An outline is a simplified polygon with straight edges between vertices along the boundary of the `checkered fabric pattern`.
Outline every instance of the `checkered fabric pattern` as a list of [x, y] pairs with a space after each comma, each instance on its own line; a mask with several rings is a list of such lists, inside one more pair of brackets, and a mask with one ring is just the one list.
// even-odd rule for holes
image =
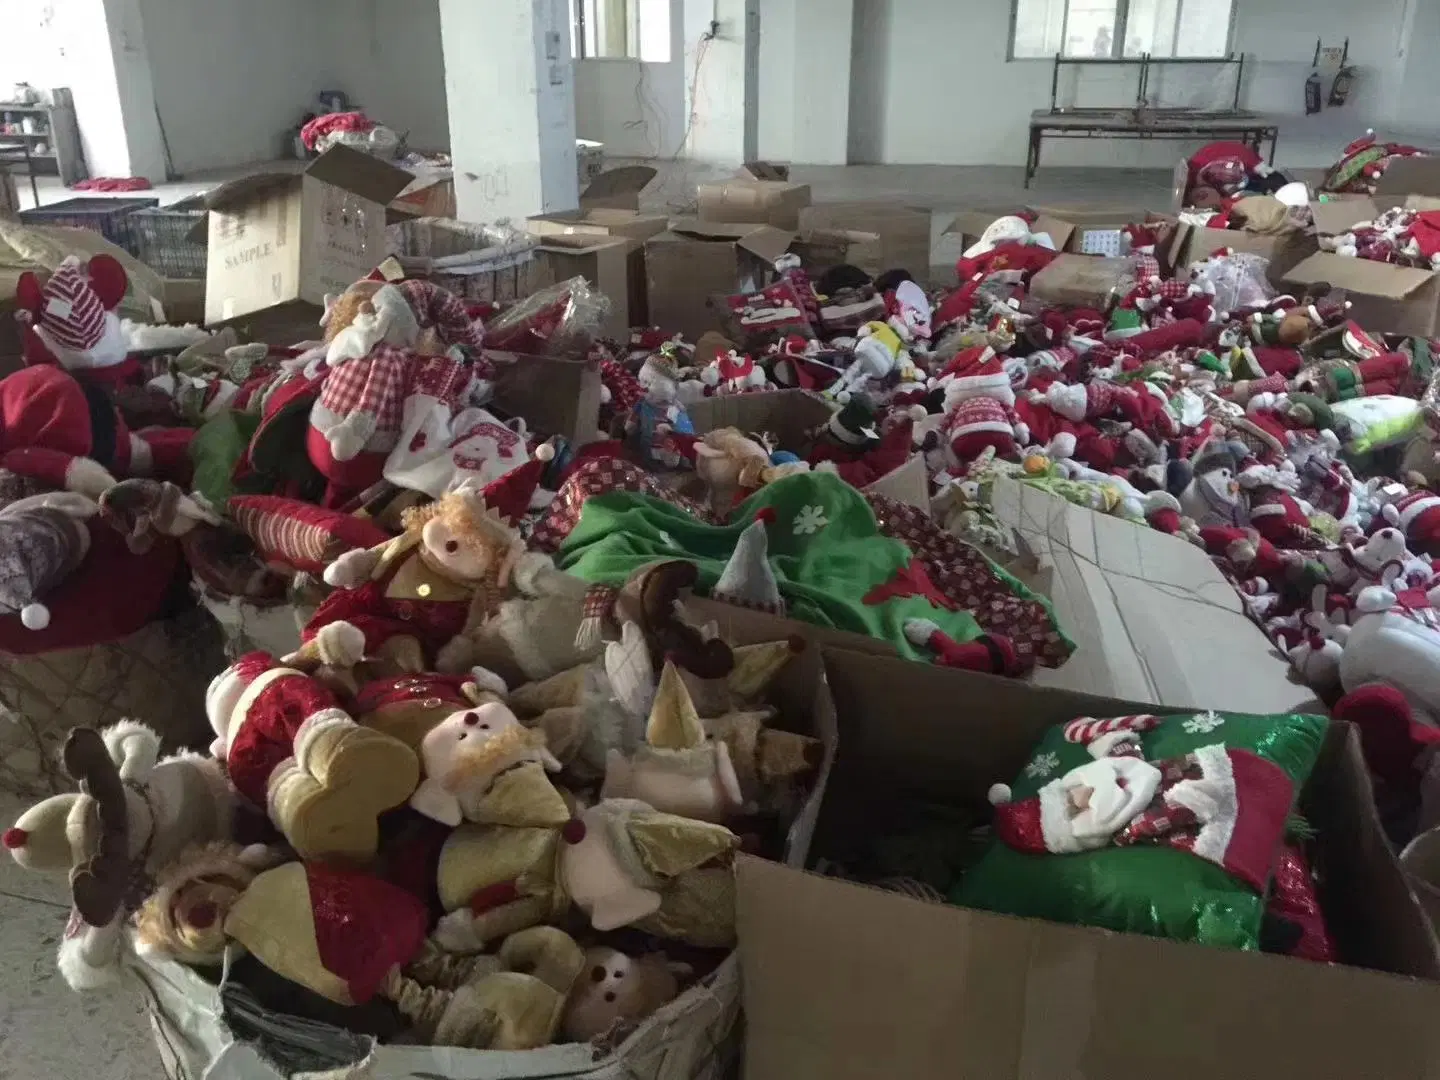
[[1189, 282], [1178, 278], [1172, 278], [1161, 282], [1158, 286], [1152, 285], [1149, 294], [1163, 302], [1176, 302], [1186, 299], [1189, 295]]
[[619, 361], [612, 357], [600, 360], [599, 369], [603, 384], [611, 394], [610, 406], [618, 412], [627, 412], [635, 407], [644, 397], [644, 390], [636, 377]]
[[452, 293], [428, 281], [413, 279], [398, 284], [415, 313], [422, 330], [434, 328], [445, 346], [457, 345], [479, 349], [483, 342], [483, 328], [479, 322], [470, 319], [462, 302]]
[[387, 345], [378, 345], [364, 358], [347, 361], [326, 373], [317, 404], [322, 419], [338, 422], [355, 413], [371, 416], [375, 422], [375, 433], [367, 447], [378, 450], [387, 442], [386, 450], [392, 448], [401, 430], [409, 367], [414, 358], [414, 353]]
[[1133, 256], [1135, 279], [1143, 282], [1162, 275], [1159, 261], [1153, 255], [1138, 254]]
[[581, 463], [561, 487], [551, 505], [532, 533], [531, 544], [534, 549], [550, 553], [556, 551], [579, 521], [585, 501], [592, 497], [614, 491], [628, 491], [646, 494], [684, 510], [700, 521], [713, 524], [716, 520], [707, 508], [664, 487], [649, 473], [638, 465], [616, 457], [598, 457]]
[[987, 634], [1008, 636], [1015, 646], [1020, 665], [1025, 672], [1036, 665], [1058, 667], [1072, 652], [1043, 604], [1037, 599], [1024, 599], [1013, 592], [1009, 584], [997, 576], [991, 564], [975, 549], [941, 528], [919, 509], [876, 494], [864, 493], [882, 534], [906, 544], [923, 565], [935, 587], [971, 613]]
[[1199, 819], [1192, 809], [1166, 801], [1166, 792], [1183, 781], [1195, 781], [1204, 779], [1203, 770], [1193, 754], [1179, 758], [1154, 763], [1161, 773], [1160, 789], [1147, 808], [1113, 838], [1116, 846], [1128, 846], [1145, 841], [1162, 839], [1169, 845], [1185, 850], [1192, 849], [1200, 827]]

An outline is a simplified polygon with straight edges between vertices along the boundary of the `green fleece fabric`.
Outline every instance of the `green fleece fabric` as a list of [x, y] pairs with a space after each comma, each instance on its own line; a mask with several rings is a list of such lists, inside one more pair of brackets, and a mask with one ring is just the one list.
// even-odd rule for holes
[[[770, 562], [792, 619], [887, 640], [906, 658], [931, 660], [931, 652], [914, 648], [902, 633], [905, 621], [917, 618], [930, 619], [959, 643], [975, 639], [983, 630], [967, 610], [946, 610], [923, 595], [889, 595], [864, 598], [876, 588], [900, 579], [914, 557], [906, 545], [881, 534], [867, 501], [852, 487], [829, 472], [797, 474], [763, 487], [732, 516], [733, 525], [715, 526], [698, 521], [683, 510], [647, 496], [625, 492], [603, 494], [586, 500], [580, 519], [555, 556], [557, 566], [588, 581], [618, 587], [637, 569], [656, 560], [681, 559], [694, 562], [701, 572], [696, 591], [707, 594], [723, 572], [741, 533], [763, 507], [776, 514], [766, 529]], [[990, 569], [1001, 589], [1029, 600], [1034, 595], [992, 564]]]

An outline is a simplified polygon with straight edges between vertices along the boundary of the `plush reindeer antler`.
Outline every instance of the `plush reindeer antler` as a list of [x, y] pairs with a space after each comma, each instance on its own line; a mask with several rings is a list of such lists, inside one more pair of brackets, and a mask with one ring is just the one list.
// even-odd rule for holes
[[674, 656], [677, 664], [701, 679], [724, 678], [735, 665], [731, 648], [719, 638], [707, 639], [694, 627], [683, 621], [677, 612], [681, 591], [694, 585], [698, 577], [698, 568], [692, 563], [676, 560], [652, 566], [640, 584], [640, 622], [652, 651], [652, 659], [658, 671], [667, 656]]
[[83, 793], [93, 799], [98, 820], [98, 835], [95, 848], [87, 860], [72, 867], [70, 878], [73, 905], [84, 921], [91, 926], [102, 927], [110, 923], [122, 907], [129, 877], [128, 814], [124, 788], [118, 769], [99, 733], [90, 728], [78, 727], [70, 732], [63, 750], [63, 762], [68, 775], [79, 783]]

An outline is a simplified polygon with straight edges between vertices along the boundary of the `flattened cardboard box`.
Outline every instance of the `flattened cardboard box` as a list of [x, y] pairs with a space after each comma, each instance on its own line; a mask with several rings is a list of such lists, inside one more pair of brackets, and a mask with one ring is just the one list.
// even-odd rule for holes
[[800, 211], [811, 204], [811, 189], [809, 185], [778, 181], [739, 178], [730, 180], [698, 185], [697, 192], [699, 218], [703, 220], [737, 223], [759, 223], [792, 230], [798, 228]]
[[[698, 436], [723, 427], [735, 427], [744, 432], [765, 433], [772, 435], [778, 448], [789, 449], [805, 445], [812, 431], [829, 421], [836, 407], [821, 396], [805, 390], [785, 389], [745, 394], [712, 396], [686, 408]], [[912, 455], [905, 463], [861, 490], [890, 498], [930, 514], [929, 482], [922, 455]]]
[[411, 174], [372, 156], [338, 145], [310, 163], [302, 172], [257, 173], [221, 186], [206, 197], [208, 240], [206, 323], [215, 324], [295, 302], [320, 308], [327, 293], [339, 293], [371, 272], [387, 255], [387, 206], [412, 180]]
[[[1155, 1080], [1370, 1078], [1430, 1080], [1440, 1059], [1440, 982], [1435, 939], [1383, 838], [1354, 730], [1335, 723], [1304, 794], [1301, 810], [1316, 828], [1323, 908], [1344, 960], [1373, 970], [1198, 946], [969, 910], [745, 858], [737, 864], [738, 920], [747, 1029], [744, 1072], [748, 1080], [857, 1080], [882, 1076], [921, 1080]], [[1034, 687], [1011, 680], [826, 649], [826, 680], [836, 708], [836, 753], [811, 845], [812, 863], [902, 801], [984, 807], [989, 784], [1019, 772], [1044, 729], [1080, 716], [1120, 716], [1144, 710], [1141, 704]]]
[[1026, 485], [1007, 480], [996, 483], [993, 499], [995, 517], [1016, 531], [1034, 561], [1030, 571], [1018, 574], [1033, 588], [1051, 597], [1060, 626], [1079, 646], [1060, 668], [1038, 668], [1032, 677], [1035, 684], [1175, 708], [1213, 708], [1265, 714], [1292, 711], [1324, 711], [1310, 690], [1293, 677], [1291, 665], [1248, 618], [1237, 591], [1221, 575], [1203, 550], [1183, 540], [1113, 516], [1098, 514]]
[[651, 237], [644, 242], [650, 322], [670, 333], [680, 332], [693, 341], [706, 331], [718, 328], [720, 318], [709, 302], [711, 296], [754, 291], [771, 279], [774, 261], [788, 250], [795, 234], [769, 226], [707, 222], [691, 218], [675, 218], [667, 231]]
[[931, 275], [931, 226], [933, 214], [929, 211], [897, 204], [871, 203], [828, 203], [803, 209], [798, 219], [801, 233], [812, 230], [849, 230], [876, 234], [881, 240], [881, 271], [899, 268], [907, 269], [918, 282], [927, 282]]
[[579, 201], [581, 210], [602, 209], [614, 209], [638, 211], [640, 194], [658, 173], [653, 167], [636, 165], [616, 168], [601, 173], [581, 192]]

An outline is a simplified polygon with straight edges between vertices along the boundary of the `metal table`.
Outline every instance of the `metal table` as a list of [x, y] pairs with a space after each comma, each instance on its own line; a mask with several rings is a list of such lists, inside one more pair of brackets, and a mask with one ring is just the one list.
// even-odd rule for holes
[[31, 154], [28, 140], [17, 143], [0, 142], [0, 169], [9, 172], [12, 166], [24, 163], [32, 191], [33, 206], [40, 207], [40, 202], [35, 171], [35, 162]]
[[1278, 139], [1278, 125], [1262, 115], [1241, 110], [1207, 111], [1176, 109], [1075, 109], [1037, 110], [1031, 114], [1025, 184], [1028, 189], [1040, 163], [1042, 143], [1045, 138], [1177, 140], [1230, 138], [1245, 143], [1261, 154], [1265, 141], [1270, 143], [1268, 160], [1273, 167]]

